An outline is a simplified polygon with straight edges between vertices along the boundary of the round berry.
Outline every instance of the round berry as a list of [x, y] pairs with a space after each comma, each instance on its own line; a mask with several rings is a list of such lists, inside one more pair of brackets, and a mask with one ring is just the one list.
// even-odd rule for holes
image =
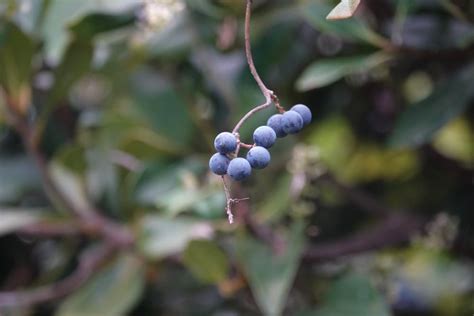
[[229, 176], [234, 180], [239, 181], [243, 180], [249, 177], [251, 173], [251, 168], [250, 164], [246, 159], [239, 157], [230, 161], [227, 171]]
[[261, 146], [267, 148], [269, 148], [273, 146], [276, 140], [276, 134], [274, 130], [271, 127], [267, 126], [260, 126], [254, 131], [253, 138], [254, 141], [257, 146]]
[[216, 149], [219, 153], [225, 154], [234, 152], [236, 150], [237, 146], [237, 138], [232, 133], [228, 132], [222, 132], [215, 138], [214, 145]]
[[275, 114], [269, 118], [267, 122], [267, 126], [271, 127], [275, 132], [277, 137], [280, 138], [281, 138], [287, 135], [287, 133], [283, 130], [283, 126], [282, 121], [283, 115], [281, 114]]
[[258, 146], [256, 146], [249, 150], [248, 154], [247, 155], [247, 159], [250, 164], [252, 168], [258, 169], [262, 169], [266, 167], [269, 163], [271, 159], [271, 156], [269, 152], [266, 148]]
[[228, 167], [230, 162], [230, 160], [226, 155], [218, 153], [216, 153], [210, 158], [209, 163], [209, 167], [214, 174], [219, 175], [225, 175], [227, 172]]
[[307, 125], [311, 122], [312, 118], [312, 114], [310, 109], [305, 105], [301, 104], [297, 104], [291, 108], [291, 110], [296, 112], [301, 115], [305, 127]]
[[291, 111], [291, 110], [284, 113], [282, 119], [282, 123], [283, 129], [286, 133], [290, 134], [294, 134], [299, 132], [303, 127], [303, 120], [301, 116], [301, 115], [294, 111]]

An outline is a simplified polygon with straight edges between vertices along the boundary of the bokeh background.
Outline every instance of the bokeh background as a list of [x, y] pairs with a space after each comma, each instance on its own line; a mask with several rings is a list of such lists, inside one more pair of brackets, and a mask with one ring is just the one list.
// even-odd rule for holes
[[[300, 135], [282, 138], [271, 150], [272, 163], [266, 170], [255, 172], [249, 181], [231, 184], [234, 197], [251, 197], [235, 206], [236, 224], [228, 225], [221, 179], [209, 173], [207, 165], [216, 133], [231, 129], [243, 114], [264, 100], [247, 67], [244, 52], [244, 0], [0, 0], [0, 315], [211, 315], [228, 316], [239, 315], [356, 316], [417, 315], [467, 316], [474, 314], [474, 199], [473, 176], [474, 138], [474, 2], [469, 0], [363, 0], [355, 17], [342, 21], [326, 21], [325, 16], [339, 1], [300, 0], [254, 0], [251, 39], [257, 70], [286, 108], [301, 102], [311, 107], [315, 119]], [[252, 117], [241, 130], [242, 138], [250, 143], [252, 131], [276, 111], [270, 108]]]

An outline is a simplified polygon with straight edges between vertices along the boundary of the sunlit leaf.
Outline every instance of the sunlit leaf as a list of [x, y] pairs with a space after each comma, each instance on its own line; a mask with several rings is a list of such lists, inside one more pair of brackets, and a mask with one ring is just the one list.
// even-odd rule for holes
[[13, 232], [20, 228], [24, 227], [37, 222], [41, 220], [41, 214], [37, 210], [17, 209], [6, 209], [0, 208], [0, 236]]
[[355, 12], [361, 1], [359, 0], [341, 0], [339, 4], [327, 15], [327, 19], [330, 20], [335, 20], [344, 19], [352, 17]]

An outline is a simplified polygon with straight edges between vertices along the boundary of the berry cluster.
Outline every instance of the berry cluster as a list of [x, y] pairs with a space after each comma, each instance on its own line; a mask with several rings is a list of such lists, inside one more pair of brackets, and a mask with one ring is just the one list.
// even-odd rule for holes
[[220, 133], [216, 138], [214, 143], [217, 153], [212, 156], [209, 162], [209, 166], [212, 172], [221, 176], [228, 174], [233, 180], [242, 181], [250, 176], [252, 168], [257, 169], [263, 169], [270, 163], [271, 157], [268, 148], [272, 147], [277, 138], [281, 138], [289, 134], [297, 134], [303, 127], [311, 122], [312, 116], [310, 109], [306, 105], [298, 104], [282, 114], [275, 114], [268, 119], [266, 126], [261, 126], [256, 129], [253, 134], [254, 145], [252, 145], [245, 158], [239, 157], [233, 158], [236, 154], [240, 145], [240, 141], [237, 135], [227, 132]]

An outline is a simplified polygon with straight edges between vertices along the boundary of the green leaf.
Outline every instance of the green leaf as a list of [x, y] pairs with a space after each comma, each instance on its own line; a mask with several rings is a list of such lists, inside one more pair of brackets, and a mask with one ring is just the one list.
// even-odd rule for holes
[[60, 64], [54, 71], [55, 84], [54, 85], [47, 101], [48, 107], [54, 107], [58, 101], [59, 101], [67, 94], [74, 83], [89, 71], [93, 55], [93, 44], [89, 41], [83, 41], [75, 40], [70, 43]]
[[149, 215], [142, 218], [139, 224], [139, 230], [138, 243], [140, 251], [145, 254], [148, 258], [155, 259], [161, 258], [178, 253], [184, 250], [190, 240], [201, 237], [208, 237], [212, 232], [212, 227], [207, 223], [185, 218], [167, 218], [156, 215]]
[[76, 39], [90, 40], [95, 36], [105, 32], [113, 31], [118, 29], [132, 25], [136, 20], [134, 12], [128, 12], [123, 14], [94, 13], [93, 13], [83, 17], [69, 27], [70, 30], [74, 35]]
[[193, 240], [188, 245], [184, 252], [183, 261], [186, 266], [196, 277], [204, 282], [213, 283], [217, 283], [222, 281], [227, 278], [230, 266], [226, 255], [218, 246], [215, 242], [208, 240]]
[[13, 232], [20, 228], [24, 227], [37, 222], [41, 220], [41, 215], [37, 210], [15, 209], [0, 209], [0, 236]]
[[8, 204], [17, 203], [27, 192], [36, 191], [41, 191], [41, 177], [32, 160], [24, 156], [17, 155], [9, 156], [2, 156], [0, 158], [0, 177], [1, 181], [0, 190], [0, 204]]
[[339, 37], [346, 40], [358, 42], [364, 42], [379, 47], [387, 46], [388, 40], [373, 31], [360, 19], [354, 18], [347, 20], [333, 21], [329, 21], [325, 18], [331, 10], [331, 7], [318, 2], [313, 1], [308, 4], [301, 7], [302, 13], [309, 23], [322, 32], [328, 33]]
[[370, 71], [372, 69], [386, 62], [391, 59], [391, 55], [385, 53], [379, 52], [374, 54], [348, 57], [340, 57], [320, 60], [308, 66], [296, 83], [297, 90], [305, 91], [326, 86], [346, 76], [354, 73]]
[[326, 18], [329, 20], [335, 20], [344, 19], [352, 17], [360, 3], [360, 0], [341, 0], [339, 4], [330, 12]]
[[140, 298], [145, 284], [145, 279], [143, 266], [141, 261], [132, 255], [122, 255], [97, 274], [94, 278], [90, 280], [79, 290], [65, 300], [60, 306], [55, 316], [110, 316], [125, 315]]
[[294, 223], [289, 233], [277, 236], [284, 238], [285, 245], [283, 249], [276, 253], [266, 245], [249, 237], [245, 237], [239, 241], [238, 248], [238, 259], [250, 284], [251, 289], [257, 303], [264, 315], [276, 316], [281, 314], [286, 302], [287, 296], [295, 276], [304, 244], [303, 231], [304, 226], [302, 222]]
[[447, 123], [461, 114], [468, 107], [469, 103], [474, 97], [474, 89], [472, 89], [472, 82], [474, 82], [474, 65], [470, 65], [461, 71], [457, 73], [434, 89], [433, 93], [421, 101], [408, 107], [400, 116], [397, 121], [396, 125], [389, 139], [389, 145], [396, 147], [415, 147], [425, 143], [431, 140], [436, 132]]
[[298, 316], [341, 316], [345, 315], [358, 316], [390, 316], [389, 310], [381, 295], [377, 292], [365, 276], [355, 275], [348, 275], [333, 283], [323, 299], [324, 302], [319, 310], [312, 312], [299, 313]]
[[29, 82], [32, 71], [32, 61], [35, 50], [35, 44], [22, 30], [13, 23], [8, 22], [6, 23], [0, 23], [0, 88], [2, 88], [10, 100], [19, 112], [25, 112], [30, 103], [31, 91]]

